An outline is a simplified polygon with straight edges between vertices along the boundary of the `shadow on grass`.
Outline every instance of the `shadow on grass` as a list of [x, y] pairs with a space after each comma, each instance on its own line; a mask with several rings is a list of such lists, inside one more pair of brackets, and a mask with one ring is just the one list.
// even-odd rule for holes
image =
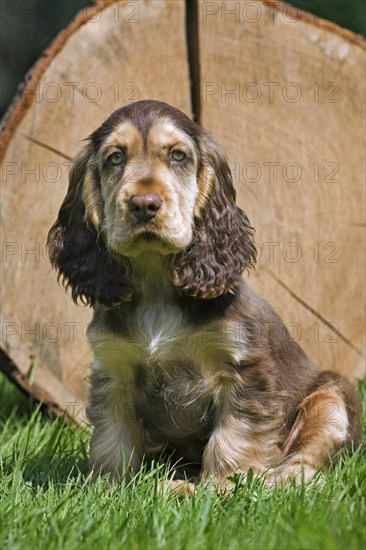
[[0, 372], [0, 422], [4, 423], [10, 415], [14, 415], [18, 420], [28, 420], [34, 407], [34, 400], [28, 396], [16, 386], [10, 382], [4, 374]]
[[1, 465], [2, 475], [11, 478], [20, 474], [24, 481], [33, 485], [47, 487], [51, 485], [63, 484], [67, 481], [88, 477], [88, 446], [89, 434], [87, 430], [80, 428], [61, 417], [57, 417], [41, 406], [32, 401], [3, 375], [0, 375], [0, 401], [1, 447]]
[[[25, 483], [30, 483], [34, 486], [41, 486], [46, 489], [52, 486], [57, 487], [71, 481], [85, 481], [89, 474], [87, 442], [79, 438], [77, 448], [60, 444], [52, 444], [53, 437], [51, 433], [50, 444], [42, 445], [40, 449], [37, 449], [37, 441], [33, 438], [28, 438], [28, 434], [23, 434], [18, 442], [14, 444], [10, 454], [4, 457], [2, 461], [2, 472], [4, 476], [8, 475], [12, 477], [20, 474]], [[55, 422], [60, 425], [60, 419]], [[52, 426], [54, 433], [56, 432], [55, 427]], [[67, 427], [61, 428], [61, 430], [70, 428]]]

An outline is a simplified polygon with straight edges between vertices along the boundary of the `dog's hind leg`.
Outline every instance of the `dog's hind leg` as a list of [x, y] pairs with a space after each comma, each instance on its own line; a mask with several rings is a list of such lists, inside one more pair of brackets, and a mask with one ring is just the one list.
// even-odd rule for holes
[[338, 450], [344, 447], [350, 447], [359, 445], [361, 430], [359, 401], [355, 390], [346, 380], [335, 373], [328, 371], [324, 371], [319, 374], [308, 394], [300, 403], [297, 416], [289, 435], [284, 443], [283, 454], [286, 458], [280, 466], [270, 471], [267, 478], [267, 485], [276, 484], [281, 485], [288, 484], [293, 478], [298, 483], [310, 481], [319, 468], [332, 462]]

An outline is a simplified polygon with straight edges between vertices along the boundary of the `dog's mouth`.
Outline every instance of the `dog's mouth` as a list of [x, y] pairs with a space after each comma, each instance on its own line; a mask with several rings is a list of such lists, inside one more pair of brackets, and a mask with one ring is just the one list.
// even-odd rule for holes
[[171, 253], [176, 251], [176, 247], [172, 243], [165, 239], [158, 233], [153, 230], [147, 228], [138, 232], [133, 241], [133, 246], [135, 250], [138, 249], [142, 252], [154, 250], [159, 252], [163, 254]]
[[153, 241], [157, 240], [161, 241], [162, 239], [156, 234], [150, 231], [146, 231], [139, 234], [137, 237], [138, 240], [149, 241]]
[[151, 223], [147, 223], [135, 229], [135, 239], [134, 237], [135, 242], [146, 242], [163, 241], [163, 239], [159, 232], [155, 229]]
[[175, 241], [174, 237], [170, 238], [169, 228], [159, 227], [155, 220], [148, 221], [130, 224], [123, 231], [119, 226], [117, 236], [119, 233], [124, 236], [119, 240], [113, 235], [114, 239], [111, 247], [119, 253], [126, 256], [136, 256], [148, 252], [154, 251], [164, 255], [177, 253], [181, 248], [180, 243]]

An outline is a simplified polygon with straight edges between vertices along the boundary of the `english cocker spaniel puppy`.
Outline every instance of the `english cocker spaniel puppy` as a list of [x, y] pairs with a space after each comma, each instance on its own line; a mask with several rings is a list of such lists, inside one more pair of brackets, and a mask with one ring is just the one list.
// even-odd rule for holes
[[245, 214], [236, 204], [231, 173], [222, 150], [202, 128], [177, 109], [158, 101], [139, 101], [115, 111], [91, 136], [72, 167], [68, 191], [48, 238], [50, 258], [64, 284], [71, 289], [73, 299], [94, 307], [94, 318], [90, 326], [95, 360], [92, 367], [89, 417], [94, 428], [91, 441], [91, 463], [95, 472], [110, 472], [115, 478], [126, 468], [137, 472], [144, 455], [166, 452], [183, 462], [199, 465], [202, 478], [220, 481], [237, 472], [267, 472], [269, 480], [281, 483], [291, 478], [310, 480], [318, 468], [327, 464], [341, 447], [358, 445], [360, 438], [360, 412], [356, 392], [346, 380], [335, 373], [318, 369], [290, 336], [282, 322], [268, 304], [251, 290], [241, 275], [256, 262], [253, 230]]

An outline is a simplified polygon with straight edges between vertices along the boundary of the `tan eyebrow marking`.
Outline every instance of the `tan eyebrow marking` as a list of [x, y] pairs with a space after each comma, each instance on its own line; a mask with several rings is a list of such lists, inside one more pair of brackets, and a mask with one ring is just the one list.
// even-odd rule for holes
[[134, 153], [143, 148], [143, 138], [141, 134], [137, 128], [129, 121], [126, 121], [119, 124], [110, 134], [106, 139], [104, 144], [103, 149], [107, 149], [109, 147], [127, 147], [130, 152]]
[[151, 127], [147, 135], [148, 148], [156, 149], [157, 148], [161, 149], [179, 146], [185, 149], [192, 150], [193, 154], [195, 151], [195, 146], [193, 140], [185, 133], [168, 121], [158, 123]]

